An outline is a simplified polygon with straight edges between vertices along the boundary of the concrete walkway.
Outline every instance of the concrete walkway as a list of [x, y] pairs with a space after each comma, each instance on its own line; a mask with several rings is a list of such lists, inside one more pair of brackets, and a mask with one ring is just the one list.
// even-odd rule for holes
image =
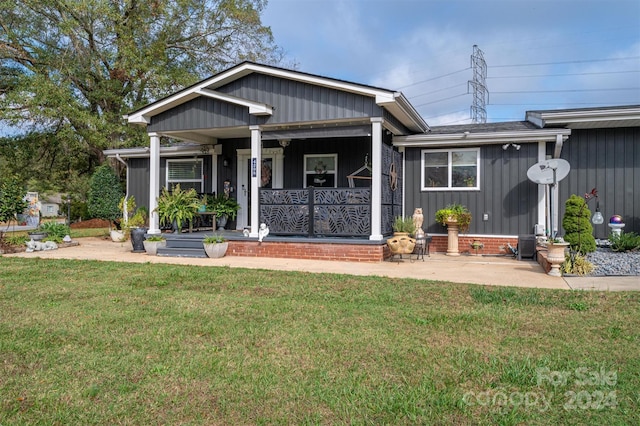
[[409, 278], [489, 285], [555, 289], [569, 289], [615, 291], [640, 290], [640, 277], [554, 277], [547, 275], [537, 262], [529, 260], [519, 261], [510, 257], [480, 257], [465, 255], [453, 257], [438, 253], [421, 260], [388, 261], [377, 263], [365, 263], [276, 258], [269, 258], [226, 256], [220, 259], [198, 258], [181, 258], [150, 256], [145, 253], [132, 253], [130, 242], [117, 243], [101, 238], [79, 238], [77, 246], [62, 248], [57, 250], [27, 253], [4, 254], [8, 257], [34, 257], [60, 259], [78, 259], [140, 263], [160, 263], [207, 266], [225, 266], [233, 268], [243, 268], [310, 272], [315, 273], [327, 272], [341, 274], [378, 276], [398, 278]]

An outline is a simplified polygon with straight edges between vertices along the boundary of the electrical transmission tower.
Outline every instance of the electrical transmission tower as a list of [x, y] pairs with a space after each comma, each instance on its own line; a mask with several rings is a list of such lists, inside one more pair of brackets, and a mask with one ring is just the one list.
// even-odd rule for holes
[[472, 123], [486, 123], [486, 104], [488, 97], [488, 90], [486, 86], [487, 66], [483, 56], [483, 52], [479, 49], [477, 45], [473, 45], [473, 53], [471, 57], [471, 64], [473, 71], [473, 80], [468, 81], [468, 91], [470, 85], [473, 89], [473, 103], [471, 107]]

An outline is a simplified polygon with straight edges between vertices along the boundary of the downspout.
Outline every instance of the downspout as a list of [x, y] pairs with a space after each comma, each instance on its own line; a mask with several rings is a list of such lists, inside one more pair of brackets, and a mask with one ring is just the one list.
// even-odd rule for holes
[[562, 152], [563, 142], [563, 137], [560, 133], [556, 135], [556, 140], [554, 149], [553, 158], [560, 158], [561, 150]]
[[115, 154], [115, 158], [124, 165], [126, 173], [126, 191], [123, 203], [123, 219], [126, 221], [128, 218], [127, 204], [129, 189], [128, 168], [126, 161], [125, 161], [121, 158], [120, 154]]
[[[550, 199], [550, 213], [552, 221], [556, 228], [559, 228], [559, 183], [554, 183], [551, 188]], [[563, 138], [562, 134], [557, 134], [554, 148], [553, 157], [555, 159], [559, 158], [562, 150], [563, 144]], [[551, 237], [556, 237], [557, 229], [550, 229], [550, 233]], [[555, 180], [555, 173], [554, 178]]]

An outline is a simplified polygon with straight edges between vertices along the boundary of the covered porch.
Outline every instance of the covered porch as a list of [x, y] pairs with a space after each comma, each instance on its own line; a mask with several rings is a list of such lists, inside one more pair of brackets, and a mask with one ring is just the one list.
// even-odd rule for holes
[[257, 238], [260, 224], [264, 223], [270, 228], [270, 241], [277, 237], [313, 239], [338, 239], [370, 241], [380, 246], [392, 231], [393, 217], [403, 214], [403, 155], [391, 145], [393, 136], [427, 131], [428, 127], [401, 93], [283, 69], [250, 63], [243, 63], [131, 114], [126, 117], [130, 123], [145, 126], [149, 135], [148, 200], [150, 234], [161, 233], [156, 209], [160, 187], [168, 185], [168, 170], [161, 170], [162, 139], [168, 138], [201, 145], [203, 153], [211, 156], [211, 170], [206, 170], [211, 191], [236, 198], [241, 208], [231, 230], [248, 231], [250, 238]]

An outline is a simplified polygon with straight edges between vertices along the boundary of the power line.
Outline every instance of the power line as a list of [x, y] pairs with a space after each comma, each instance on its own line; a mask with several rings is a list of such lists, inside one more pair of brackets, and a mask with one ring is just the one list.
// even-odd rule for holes
[[503, 76], [493, 77], [487, 77], [487, 79], [518, 78], [541, 77], [569, 76], [592, 75], [614, 74], [631, 73], [639, 73], [640, 70], [631, 70], [627, 71], [619, 71], [599, 72], [577, 73], [548, 74], [528, 75]]
[[[489, 104], [492, 106], [558, 106], [558, 102], [553, 103], [495, 103]], [[599, 102], [569, 102], [567, 103], [563, 102], [564, 105], [588, 105], [592, 106]], [[610, 104], [606, 102], [602, 104]]]
[[493, 94], [507, 94], [530, 93], [552, 93], [575, 92], [591, 92], [614, 91], [621, 91], [640, 90], [640, 87], [634, 87], [632, 88], [618, 88], [596, 89], [579, 89], [557, 90], [549, 90], [527, 91], [502, 91], [490, 92]]
[[439, 89], [434, 91], [428, 92], [423, 93], [412, 96], [410, 99], [414, 99], [418, 97], [432, 94], [444, 91], [455, 88], [461, 86], [467, 86], [467, 83], [461, 83], [456, 85], [447, 87], [448, 88]]
[[470, 93], [464, 93], [457, 95], [442, 99], [434, 101], [421, 104], [417, 105], [415, 105], [415, 108], [418, 108], [424, 106], [429, 105], [440, 102], [468, 95]]
[[447, 115], [449, 115], [467, 111], [467, 109], [460, 109], [462, 110], [453, 111], [436, 115], [432, 116], [424, 117], [425, 119], [429, 119]]
[[633, 57], [617, 58], [603, 59], [581, 60], [569, 61], [555, 62], [539, 63], [523, 64], [501, 65], [497, 65], [487, 66], [490, 68], [519, 67], [530, 66], [551, 65], [568, 64], [586, 63], [595, 62], [599, 62], [618, 61], [636, 59], [640, 59], [640, 56], [635, 56]]
[[469, 70], [472, 67], [468, 67], [463, 69], [446, 74], [431, 78], [423, 80], [403, 86], [399, 87], [398, 89], [400, 90], [420, 84], [438, 79], [456, 74], [462, 72]]

